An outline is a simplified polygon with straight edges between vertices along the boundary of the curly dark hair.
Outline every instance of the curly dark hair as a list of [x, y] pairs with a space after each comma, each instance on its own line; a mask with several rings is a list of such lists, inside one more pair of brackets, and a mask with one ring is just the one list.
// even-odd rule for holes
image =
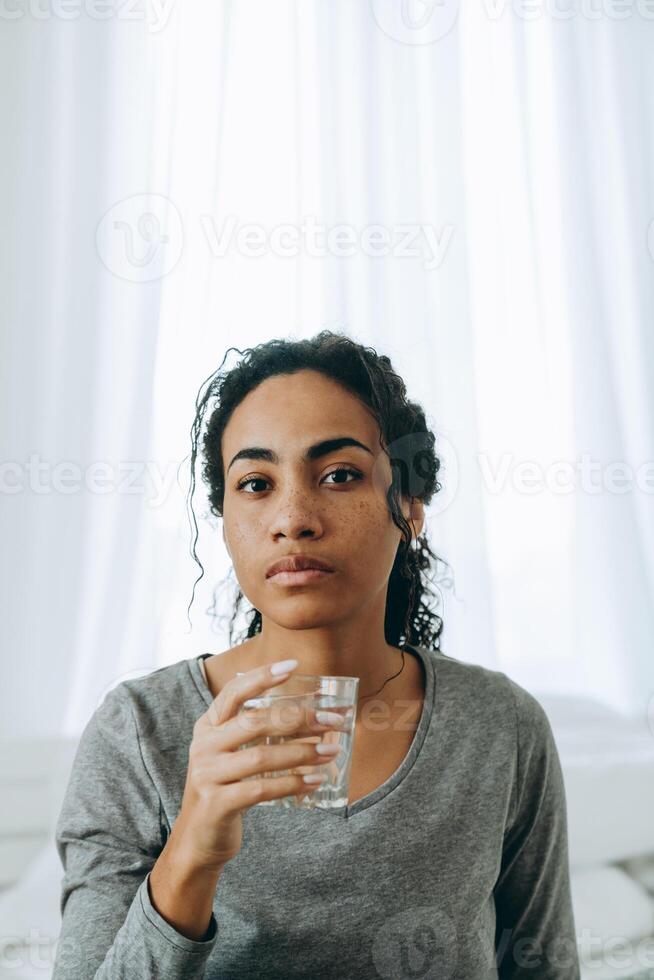
[[[412, 531], [401, 510], [400, 497], [421, 499], [426, 506], [443, 486], [436, 480], [441, 463], [434, 450], [435, 436], [428, 428], [422, 406], [407, 399], [405, 383], [393, 369], [389, 358], [339, 332], [323, 330], [310, 339], [274, 339], [243, 351], [229, 347], [219, 368], [202, 383], [196, 399], [196, 413], [191, 430], [191, 480], [187, 499], [194, 535], [190, 551], [201, 571], [193, 586], [190, 609], [197, 584], [205, 573], [195, 551], [199, 531], [191, 503], [195, 486], [195, 466], [202, 427], [210, 400], [215, 400], [201, 445], [203, 457], [202, 478], [208, 489], [211, 514], [222, 519], [225, 485], [221, 439], [232, 413], [245, 396], [266, 379], [307, 369], [315, 370], [339, 383], [367, 406], [379, 423], [381, 448], [389, 457], [393, 477], [386, 495], [390, 513], [402, 535], [389, 578], [384, 628], [386, 643], [401, 648], [403, 671], [405, 646], [418, 645], [438, 651], [444, 620], [430, 607], [427, 597], [435, 597], [433, 573], [439, 563], [449, 569], [448, 563], [434, 555], [422, 533], [411, 548]], [[252, 607], [248, 628], [239, 642], [262, 631], [262, 613]], [[229, 625], [229, 639], [232, 646], [234, 625], [243, 595], [239, 587]], [[231, 370], [221, 371], [230, 350], [241, 355], [241, 359]], [[215, 613], [217, 591], [209, 611]]]

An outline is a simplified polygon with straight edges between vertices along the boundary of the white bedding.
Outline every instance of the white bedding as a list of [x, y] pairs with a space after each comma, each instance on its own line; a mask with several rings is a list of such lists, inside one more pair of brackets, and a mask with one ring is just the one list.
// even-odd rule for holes
[[654, 733], [649, 731], [645, 718], [641, 721], [624, 716], [602, 704], [587, 699], [539, 694], [538, 698], [549, 717], [563, 768], [568, 808], [568, 830], [571, 868], [597, 866], [654, 853]]
[[600, 963], [610, 977], [631, 975], [646, 965], [654, 966], [654, 898], [637, 882], [616, 866], [576, 870], [571, 879], [575, 923], [582, 963], [590, 976], [596, 976], [600, 971]]

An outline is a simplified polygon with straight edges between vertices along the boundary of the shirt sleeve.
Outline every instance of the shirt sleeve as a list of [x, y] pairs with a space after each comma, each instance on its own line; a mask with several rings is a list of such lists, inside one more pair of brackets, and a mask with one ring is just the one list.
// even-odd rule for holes
[[566, 798], [560, 760], [549, 721], [540, 703], [527, 691], [509, 679], [516, 708], [517, 773], [512, 812], [505, 832], [500, 872], [494, 891], [496, 910], [496, 928], [495, 945], [500, 980], [580, 980], [580, 969], [571, 894], [568, 850]]
[[196, 941], [184, 936], [156, 911], [149, 897], [149, 874], [164, 846], [161, 799], [143, 762], [129, 689], [118, 684], [95, 711], [81, 736], [55, 831], [55, 843], [64, 871], [60, 896], [61, 927], [57, 945], [52, 980], [135, 980], [203, 978], [207, 960], [216, 942], [217, 924], [214, 913], [204, 940]]

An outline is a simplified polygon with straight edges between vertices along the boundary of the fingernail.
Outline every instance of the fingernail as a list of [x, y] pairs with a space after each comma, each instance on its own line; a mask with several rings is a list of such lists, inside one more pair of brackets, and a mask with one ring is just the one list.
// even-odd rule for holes
[[327, 725], [332, 724], [342, 724], [344, 720], [342, 716], [336, 712], [322, 711], [316, 711], [316, 719], [318, 723]]
[[296, 659], [289, 659], [274, 663], [270, 668], [271, 675], [277, 676], [292, 671], [298, 664], [300, 662]]

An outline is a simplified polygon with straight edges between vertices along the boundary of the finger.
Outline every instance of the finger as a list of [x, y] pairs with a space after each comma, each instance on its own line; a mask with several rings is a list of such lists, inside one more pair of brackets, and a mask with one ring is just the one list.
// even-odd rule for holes
[[[236, 715], [243, 703], [250, 698], [286, 680], [297, 666], [297, 661], [280, 661], [275, 664], [258, 667], [231, 678], [215, 698], [207, 712], [210, 722], [215, 725], [219, 725]], [[288, 665], [295, 664], [281, 674], [272, 672], [281, 665]]]
[[307, 771], [312, 771], [314, 767], [330, 763], [340, 755], [343, 747], [337, 743], [329, 743], [328, 751], [324, 751], [328, 743], [318, 741], [313, 743], [303, 742], [294, 742], [271, 746], [263, 745], [252, 746], [239, 752], [228, 752], [220, 755], [220, 781], [225, 784], [241, 779], [248, 779], [266, 773], [270, 779], [274, 773], [278, 774], [301, 767], [307, 767]]
[[[282, 737], [288, 739], [319, 736], [329, 731], [347, 731], [347, 723], [343, 716], [335, 712], [328, 712], [298, 703], [289, 703], [284, 706], [266, 707], [246, 710], [225, 722], [214, 731], [217, 751], [235, 751], [250, 742], [271, 736]], [[324, 720], [319, 722], [318, 715]]]
[[317, 788], [327, 780], [327, 773], [316, 773], [308, 775], [321, 776], [320, 780], [312, 783], [307, 783], [303, 775], [292, 775], [240, 781], [228, 784], [223, 787], [222, 806], [225, 813], [236, 812], [265, 801], [296, 795], [304, 796]]

